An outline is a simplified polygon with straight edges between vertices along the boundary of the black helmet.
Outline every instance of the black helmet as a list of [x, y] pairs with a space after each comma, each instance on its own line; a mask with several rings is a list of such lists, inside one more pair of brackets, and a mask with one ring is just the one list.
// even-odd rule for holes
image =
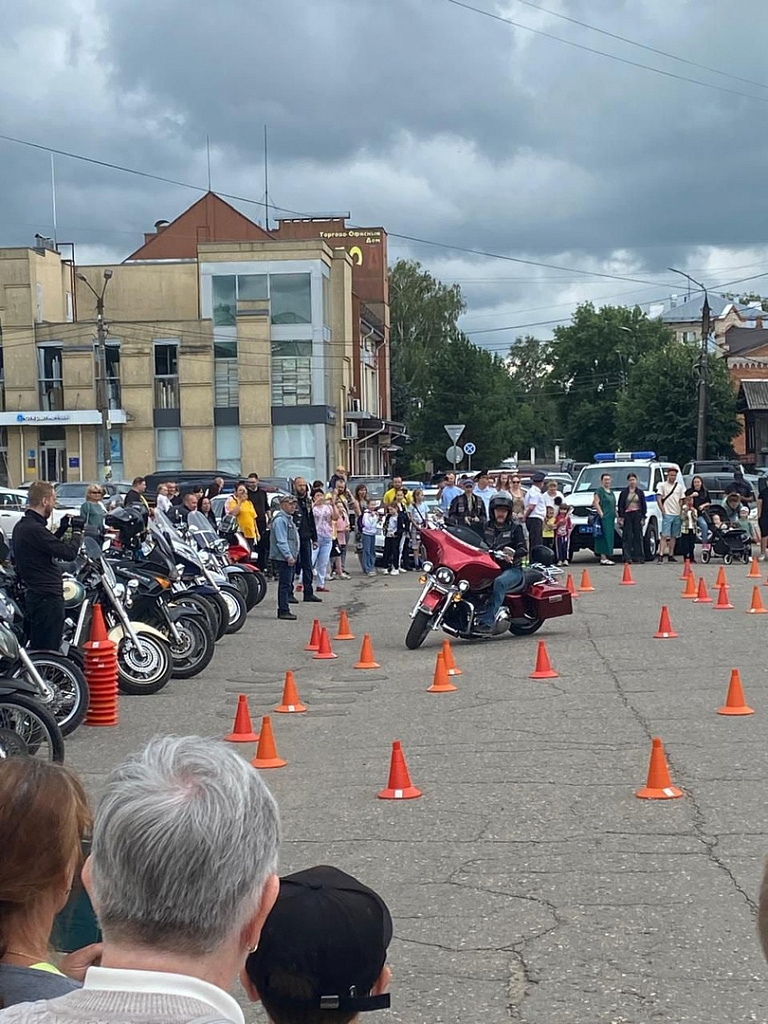
[[105, 517], [105, 525], [117, 529], [123, 540], [131, 540], [143, 533], [146, 528], [147, 513], [137, 506], [128, 506], [115, 509]]
[[514, 509], [514, 504], [512, 498], [503, 494], [499, 494], [490, 499], [489, 506], [489, 517], [493, 517], [496, 509], [503, 508], [507, 510], [508, 514], [512, 513]]
[[544, 545], [539, 545], [531, 549], [530, 558], [530, 563], [540, 564], [546, 566], [550, 566], [554, 564], [555, 558], [554, 553], [551, 548]]

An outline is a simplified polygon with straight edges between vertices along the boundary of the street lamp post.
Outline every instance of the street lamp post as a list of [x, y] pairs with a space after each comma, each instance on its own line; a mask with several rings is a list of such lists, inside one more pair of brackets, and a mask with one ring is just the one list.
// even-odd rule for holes
[[710, 327], [710, 309], [706, 287], [686, 273], [672, 268], [667, 268], [672, 272], [684, 277], [699, 288], [704, 293], [701, 316], [701, 345], [699, 357], [697, 437], [696, 446], [696, 461], [703, 461], [706, 457], [706, 442], [708, 379], [708, 343]]
[[104, 316], [104, 297], [109, 282], [113, 275], [112, 270], [104, 269], [104, 282], [100, 293], [96, 291], [85, 276], [81, 273], [77, 273], [77, 278], [87, 286], [96, 299], [97, 325], [96, 366], [96, 385], [97, 407], [101, 414], [102, 420], [102, 443], [104, 462], [104, 480], [111, 480], [111, 451], [109, 407], [107, 389], [106, 358], [106, 326]]

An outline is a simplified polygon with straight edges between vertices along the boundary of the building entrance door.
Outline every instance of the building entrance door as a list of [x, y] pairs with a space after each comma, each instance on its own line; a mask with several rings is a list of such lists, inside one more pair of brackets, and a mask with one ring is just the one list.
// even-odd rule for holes
[[66, 444], [64, 428], [52, 427], [40, 428], [39, 445], [39, 479], [54, 483], [66, 481]]

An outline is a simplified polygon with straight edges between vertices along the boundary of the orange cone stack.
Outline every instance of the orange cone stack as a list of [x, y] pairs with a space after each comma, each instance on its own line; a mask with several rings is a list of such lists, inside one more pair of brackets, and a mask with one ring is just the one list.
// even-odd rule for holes
[[287, 765], [286, 761], [280, 758], [277, 754], [270, 717], [266, 714], [262, 719], [262, 723], [256, 755], [251, 762], [251, 766], [260, 769], [278, 768]]
[[766, 614], [768, 611], [763, 605], [760, 591], [758, 586], [754, 586], [750, 608], [748, 610], [747, 614]]
[[365, 632], [364, 636], [359, 660], [352, 666], [356, 669], [377, 669], [381, 666], [376, 662], [374, 658], [371, 640], [369, 634]]
[[336, 641], [343, 641], [354, 640], [355, 636], [351, 632], [351, 631], [346, 610], [341, 610], [339, 621], [338, 631], [334, 638]]
[[387, 788], [379, 791], [377, 795], [379, 799], [386, 799], [401, 800], [421, 797], [422, 791], [412, 785], [410, 777], [400, 741], [394, 741], [392, 746], [391, 763]]
[[282, 703], [274, 708], [274, 712], [285, 713], [300, 713], [308, 711], [306, 706], [301, 703], [292, 671], [288, 670], [285, 677], [285, 681], [282, 699]]
[[726, 585], [720, 585], [718, 588], [718, 595], [716, 603], [713, 606], [714, 610], [728, 610], [734, 607], [731, 603], [728, 594], [728, 589]]
[[233, 730], [230, 734], [225, 737], [225, 741], [234, 743], [243, 742], [258, 742], [259, 736], [253, 732], [251, 719], [246, 695], [241, 694], [238, 698], [238, 702]]
[[118, 722], [118, 670], [117, 647], [114, 642], [106, 639], [90, 641], [84, 645], [85, 656], [84, 671], [89, 688], [89, 703], [85, 721], [86, 726], [116, 726]]
[[320, 633], [321, 631], [319, 621], [318, 619], [314, 619], [309, 641], [304, 649], [307, 651], [311, 651], [315, 652], [319, 649]]
[[761, 579], [761, 574], [757, 558], [752, 557], [750, 566], [750, 570], [748, 574], [747, 573], [747, 578], [757, 579]]
[[642, 799], [670, 799], [682, 797], [684, 793], [679, 788], [672, 785], [661, 739], [655, 737], [653, 740], [646, 786], [638, 790], [635, 795]]
[[594, 586], [592, 585], [588, 570], [584, 569], [582, 572], [581, 581], [579, 589], [581, 593], [594, 592], [595, 590]]
[[539, 640], [538, 645], [535, 670], [529, 676], [530, 679], [536, 679], [555, 678], [559, 676], [558, 672], [554, 670], [550, 662], [545, 642]]
[[693, 575], [690, 558], [686, 557], [684, 560], [684, 564], [683, 571], [680, 577], [680, 580], [684, 581]]
[[717, 713], [721, 715], [738, 716], [750, 715], [754, 713], [753, 709], [746, 705], [741, 682], [739, 670], [732, 668], [726, 702], [726, 704], [718, 709]]
[[677, 638], [678, 634], [673, 631], [667, 606], [662, 606], [659, 626], [658, 631], [654, 634], [654, 638]]
[[724, 566], [721, 565], [718, 572], [715, 585], [716, 588], [727, 586], [727, 581]]
[[575, 582], [571, 573], [567, 574], [566, 587], [573, 600], [580, 596], [576, 587]]
[[690, 573], [685, 580], [685, 587], [681, 595], [683, 598], [690, 599], [695, 599], [697, 595], [696, 579], [693, 573]]
[[338, 657], [332, 650], [326, 627], [321, 627], [320, 636], [318, 649], [313, 656], [313, 660], [330, 660]]
[[426, 691], [435, 693], [456, 691], [457, 687], [449, 681], [443, 653], [441, 651], [437, 653], [435, 670], [432, 684]]
[[444, 639], [442, 646], [442, 650], [446, 667], [447, 673], [449, 677], [456, 676], [463, 674], [461, 669], [457, 667], [453, 655], [451, 645], [449, 639]]
[[89, 640], [92, 642], [102, 642], [108, 640], [108, 634], [101, 604], [95, 603], [92, 607], [92, 614]]
[[625, 562], [624, 564], [622, 578], [620, 584], [625, 586], [630, 585], [635, 585], [635, 582], [632, 576], [630, 564]]
[[693, 603], [712, 603], [712, 599], [709, 595], [704, 577], [699, 577], [697, 593]]

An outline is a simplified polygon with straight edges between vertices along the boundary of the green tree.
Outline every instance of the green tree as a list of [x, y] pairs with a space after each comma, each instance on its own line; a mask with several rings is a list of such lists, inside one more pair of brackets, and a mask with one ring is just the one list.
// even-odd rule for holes
[[519, 441], [512, 450], [524, 451], [534, 445], [539, 452], [552, 451], [554, 438], [559, 436], [557, 405], [553, 395], [553, 385], [550, 379], [552, 364], [552, 343], [527, 335], [516, 339], [510, 349], [506, 362], [513, 386]]
[[[630, 370], [627, 390], [619, 398], [616, 421], [619, 447], [628, 449], [649, 448], [664, 456], [682, 464], [695, 456], [698, 410], [698, 380], [696, 370], [699, 353], [698, 345], [672, 341], [661, 348], [643, 355]], [[708, 397], [706, 447], [706, 458], [715, 458], [731, 452], [731, 442], [740, 430], [736, 409], [737, 397], [725, 359], [710, 355], [708, 363]]]
[[620, 395], [627, 390], [633, 368], [643, 356], [658, 351], [672, 339], [672, 335], [660, 320], [648, 318], [639, 308], [605, 306], [597, 311], [592, 303], [584, 303], [576, 309], [570, 325], [555, 328], [551, 351], [551, 369], [549, 380], [555, 393], [561, 429], [569, 455], [577, 460], [592, 459], [594, 451], [614, 449], [617, 439], [616, 414]]

